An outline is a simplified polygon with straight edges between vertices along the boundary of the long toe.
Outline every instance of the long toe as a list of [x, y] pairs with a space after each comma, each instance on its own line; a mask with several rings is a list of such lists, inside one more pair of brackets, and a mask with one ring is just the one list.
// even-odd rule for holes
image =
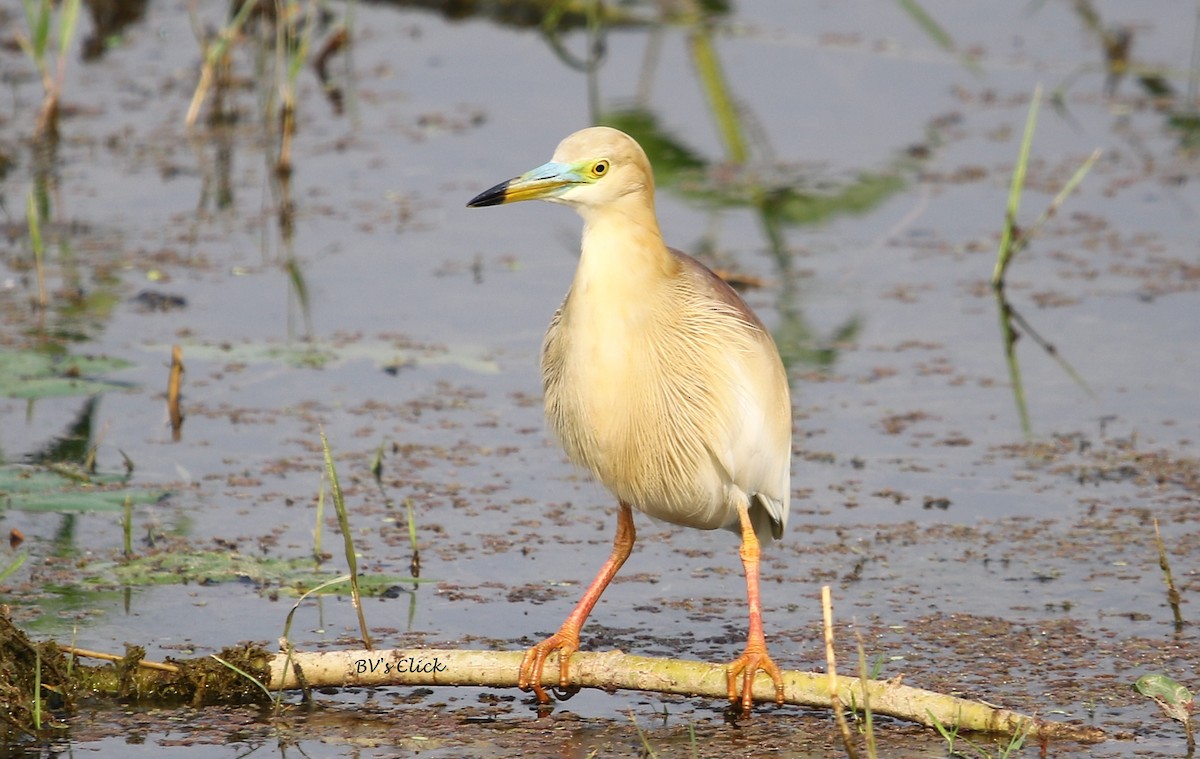
[[542, 686], [544, 666], [547, 658], [555, 651], [559, 651], [560, 675], [559, 686], [565, 689], [569, 684], [569, 664], [571, 655], [578, 649], [579, 641], [578, 632], [565, 627], [558, 632], [527, 650], [521, 663], [518, 682], [519, 689], [532, 690], [541, 704], [549, 703], [551, 699]]
[[[775, 685], [775, 701], [780, 704], [784, 703], [785, 695], [781, 670], [770, 657], [764, 646], [748, 645], [746, 651], [737, 659], [730, 663], [727, 668], [727, 686], [729, 699], [733, 704], [741, 700], [743, 716], [749, 716], [753, 705], [753, 684], [758, 672], [766, 672]], [[738, 690], [739, 678], [741, 682], [741, 690], [740, 697]]]

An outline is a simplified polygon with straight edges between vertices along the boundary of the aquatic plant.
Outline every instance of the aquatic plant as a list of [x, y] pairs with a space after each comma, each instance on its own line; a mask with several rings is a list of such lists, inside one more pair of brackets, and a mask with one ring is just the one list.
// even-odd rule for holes
[[[54, 15], [52, 0], [23, 0], [28, 33], [16, 35], [19, 45], [37, 69], [42, 79], [44, 94], [34, 133], [35, 140], [49, 139], [56, 140], [58, 135], [59, 105], [65, 79], [67, 53], [74, 35], [81, 6], [81, 0], [64, 0], [57, 13], [57, 24], [51, 23]], [[48, 58], [52, 42], [56, 42], [57, 51], [52, 66]]]

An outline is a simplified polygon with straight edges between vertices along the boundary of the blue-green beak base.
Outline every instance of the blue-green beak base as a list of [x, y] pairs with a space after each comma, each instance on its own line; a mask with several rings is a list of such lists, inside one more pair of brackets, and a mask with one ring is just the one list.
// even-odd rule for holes
[[551, 161], [524, 174], [497, 185], [481, 193], [467, 203], [468, 207], [481, 207], [528, 200], [549, 200], [557, 198], [574, 186], [587, 183], [576, 166]]

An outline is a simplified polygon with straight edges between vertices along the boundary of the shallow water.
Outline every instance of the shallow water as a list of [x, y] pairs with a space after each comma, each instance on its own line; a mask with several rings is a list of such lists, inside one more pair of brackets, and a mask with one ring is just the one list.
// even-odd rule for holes
[[[319, 425], [337, 455], [364, 571], [406, 576], [410, 558], [400, 502], [414, 501], [426, 586], [365, 607], [382, 644], [521, 648], [556, 628], [607, 553], [614, 522], [610, 496], [569, 465], [542, 429], [536, 362], [541, 333], [572, 277], [580, 225], [571, 213], [541, 204], [469, 211], [473, 194], [544, 161], [560, 138], [612, 111], [640, 106], [710, 167], [675, 181], [659, 169], [658, 209], [667, 241], [764, 284], [745, 293], [789, 356], [796, 420], [792, 533], [765, 558], [765, 616], [773, 654], [784, 668], [821, 668], [819, 586], [832, 583], [846, 662], [857, 630], [886, 675], [1055, 718], [1077, 719], [1136, 736], [1097, 747], [1052, 746], [1051, 755], [1176, 756], [1183, 734], [1128, 687], [1144, 671], [1166, 671], [1196, 688], [1196, 630], [1172, 628], [1150, 522], [1158, 517], [1185, 605], [1196, 595], [1200, 340], [1197, 160], [1168, 118], [1187, 103], [1151, 99], [1135, 76], [1157, 74], [1186, 92], [1195, 13], [1192, 3], [1096, 4], [1103, 28], [1130, 25], [1134, 69], [1107, 98], [1102, 50], [1078, 6], [923, 4], [957, 46], [945, 51], [899, 5], [750, 3], [716, 19], [711, 37], [751, 155], [744, 173], [734, 170], [681, 21], [611, 29], [593, 77], [561, 63], [542, 34], [481, 16], [458, 20], [395, 4], [333, 8], [353, 24], [353, 44], [331, 64], [347, 106], [337, 115], [309, 67], [300, 72], [291, 240], [282, 235], [261, 102], [271, 77], [255, 74], [255, 40], [234, 47], [233, 126], [183, 127], [201, 56], [182, 2], [165, 2], [121, 30], [98, 61], [68, 63], [62, 136], [50, 181], [49, 328], [28, 307], [36, 292], [23, 207], [38, 174], [28, 143], [41, 86], [26, 58], [5, 47], [7, 95], [0, 145], [16, 161], [0, 190], [9, 231], [0, 261], [0, 345], [26, 346], [54, 327], [82, 332], [71, 353], [115, 355], [132, 365], [110, 376], [133, 387], [103, 393], [88, 419], [100, 469], [120, 472], [123, 452], [135, 462], [134, 485], [171, 491], [165, 502], [136, 509], [134, 535], [154, 531], [187, 545], [286, 558], [309, 555], [322, 467]], [[663, 755], [689, 755], [692, 725], [701, 755], [839, 756], [826, 715], [771, 708], [736, 728], [725, 725], [720, 704], [625, 693], [583, 693], [541, 721], [515, 693], [449, 689], [422, 695], [388, 691], [325, 696], [316, 713], [275, 723], [251, 709], [218, 716], [98, 710], [78, 719], [60, 747], [130, 755], [243, 756], [295, 746], [309, 756], [636, 755], [644, 749], [629, 713]], [[113, 559], [122, 545], [118, 514], [0, 510], [0, 527], [22, 531], [31, 558], [4, 586], [25, 628], [104, 651], [137, 641], [154, 657], [207, 654], [242, 640], [276, 640], [291, 601], [272, 601], [251, 583], [171, 585], [97, 595], [37, 595], [65, 569], [54, 557]], [[733, 657], [744, 634], [743, 584], [733, 535], [682, 531], [640, 519], [639, 547], [584, 629], [584, 647], [719, 661]], [[1022, 432], [989, 279], [1029, 99], [1038, 82], [1046, 88], [1019, 221], [1028, 226], [1094, 147], [1104, 153], [1080, 187], [1010, 268], [1007, 291], [1012, 304], [1086, 381], [1090, 395], [1027, 335], [1016, 344], [1031, 433]], [[869, 176], [893, 182], [877, 199], [782, 223], [774, 247], [763, 218], [731, 189], [744, 178], [831, 196]], [[0, 454], [18, 463], [64, 434], [86, 400], [0, 398]], [[330, 596], [302, 611], [292, 638], [302, 647], [342, 645], [356, 634], [349, 601]], [[173, 442], [163, 402], [171, 344], [183, 345], [185, 368], [182, 439]], [[880, 737], [892, 756], [946, 755], [933, 732], [885, 722]], [[131, 299], [144, 288], [187, 298], [185, 309], [146, 312]], [[113, 306], [68, 313], [74, 291], [115, 297]], [[271, 351], [330, 355], [320, 368], [291, 364]], [[378, 446], [386, 447], [382, 495], [368, 469]], [[583, 31], [562, 34], [573, 55], [586, 53]], [[340, 542], [330, 521], [324, 548]]]

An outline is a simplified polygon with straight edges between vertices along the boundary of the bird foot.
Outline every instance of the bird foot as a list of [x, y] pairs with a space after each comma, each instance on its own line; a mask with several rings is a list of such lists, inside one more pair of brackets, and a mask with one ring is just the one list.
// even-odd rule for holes
[[[774, 683], [777, 703], [783, 704], [785, 699], [784, 688], [781, 671], [768, 654], [764, 642], [749, 641], [742, 655], [727, 666], [727, 683], [729, 700], [735, 704], [740, 700], [742, 707], [742, 715], [747, 718], [752, 710], [753, 700], [753, 683], [759, 670], [766, 672]], [[741, 674], [742, 686], [739, 699], [737, 683]]]
[[532, 690], [541, 704], [550, 703], [551, 698], [542, 685], [544, 665], [550, 654], [558, 650], [560, 670], [559, 687], [565, 690], [569, 688], [568, 670], [571, 655], [578, 650], [579, 642], [578, 630], [572, 629], [565, 624], [558, 632], [527, 650], [520, 666], [518, 686], [521, 690]]

